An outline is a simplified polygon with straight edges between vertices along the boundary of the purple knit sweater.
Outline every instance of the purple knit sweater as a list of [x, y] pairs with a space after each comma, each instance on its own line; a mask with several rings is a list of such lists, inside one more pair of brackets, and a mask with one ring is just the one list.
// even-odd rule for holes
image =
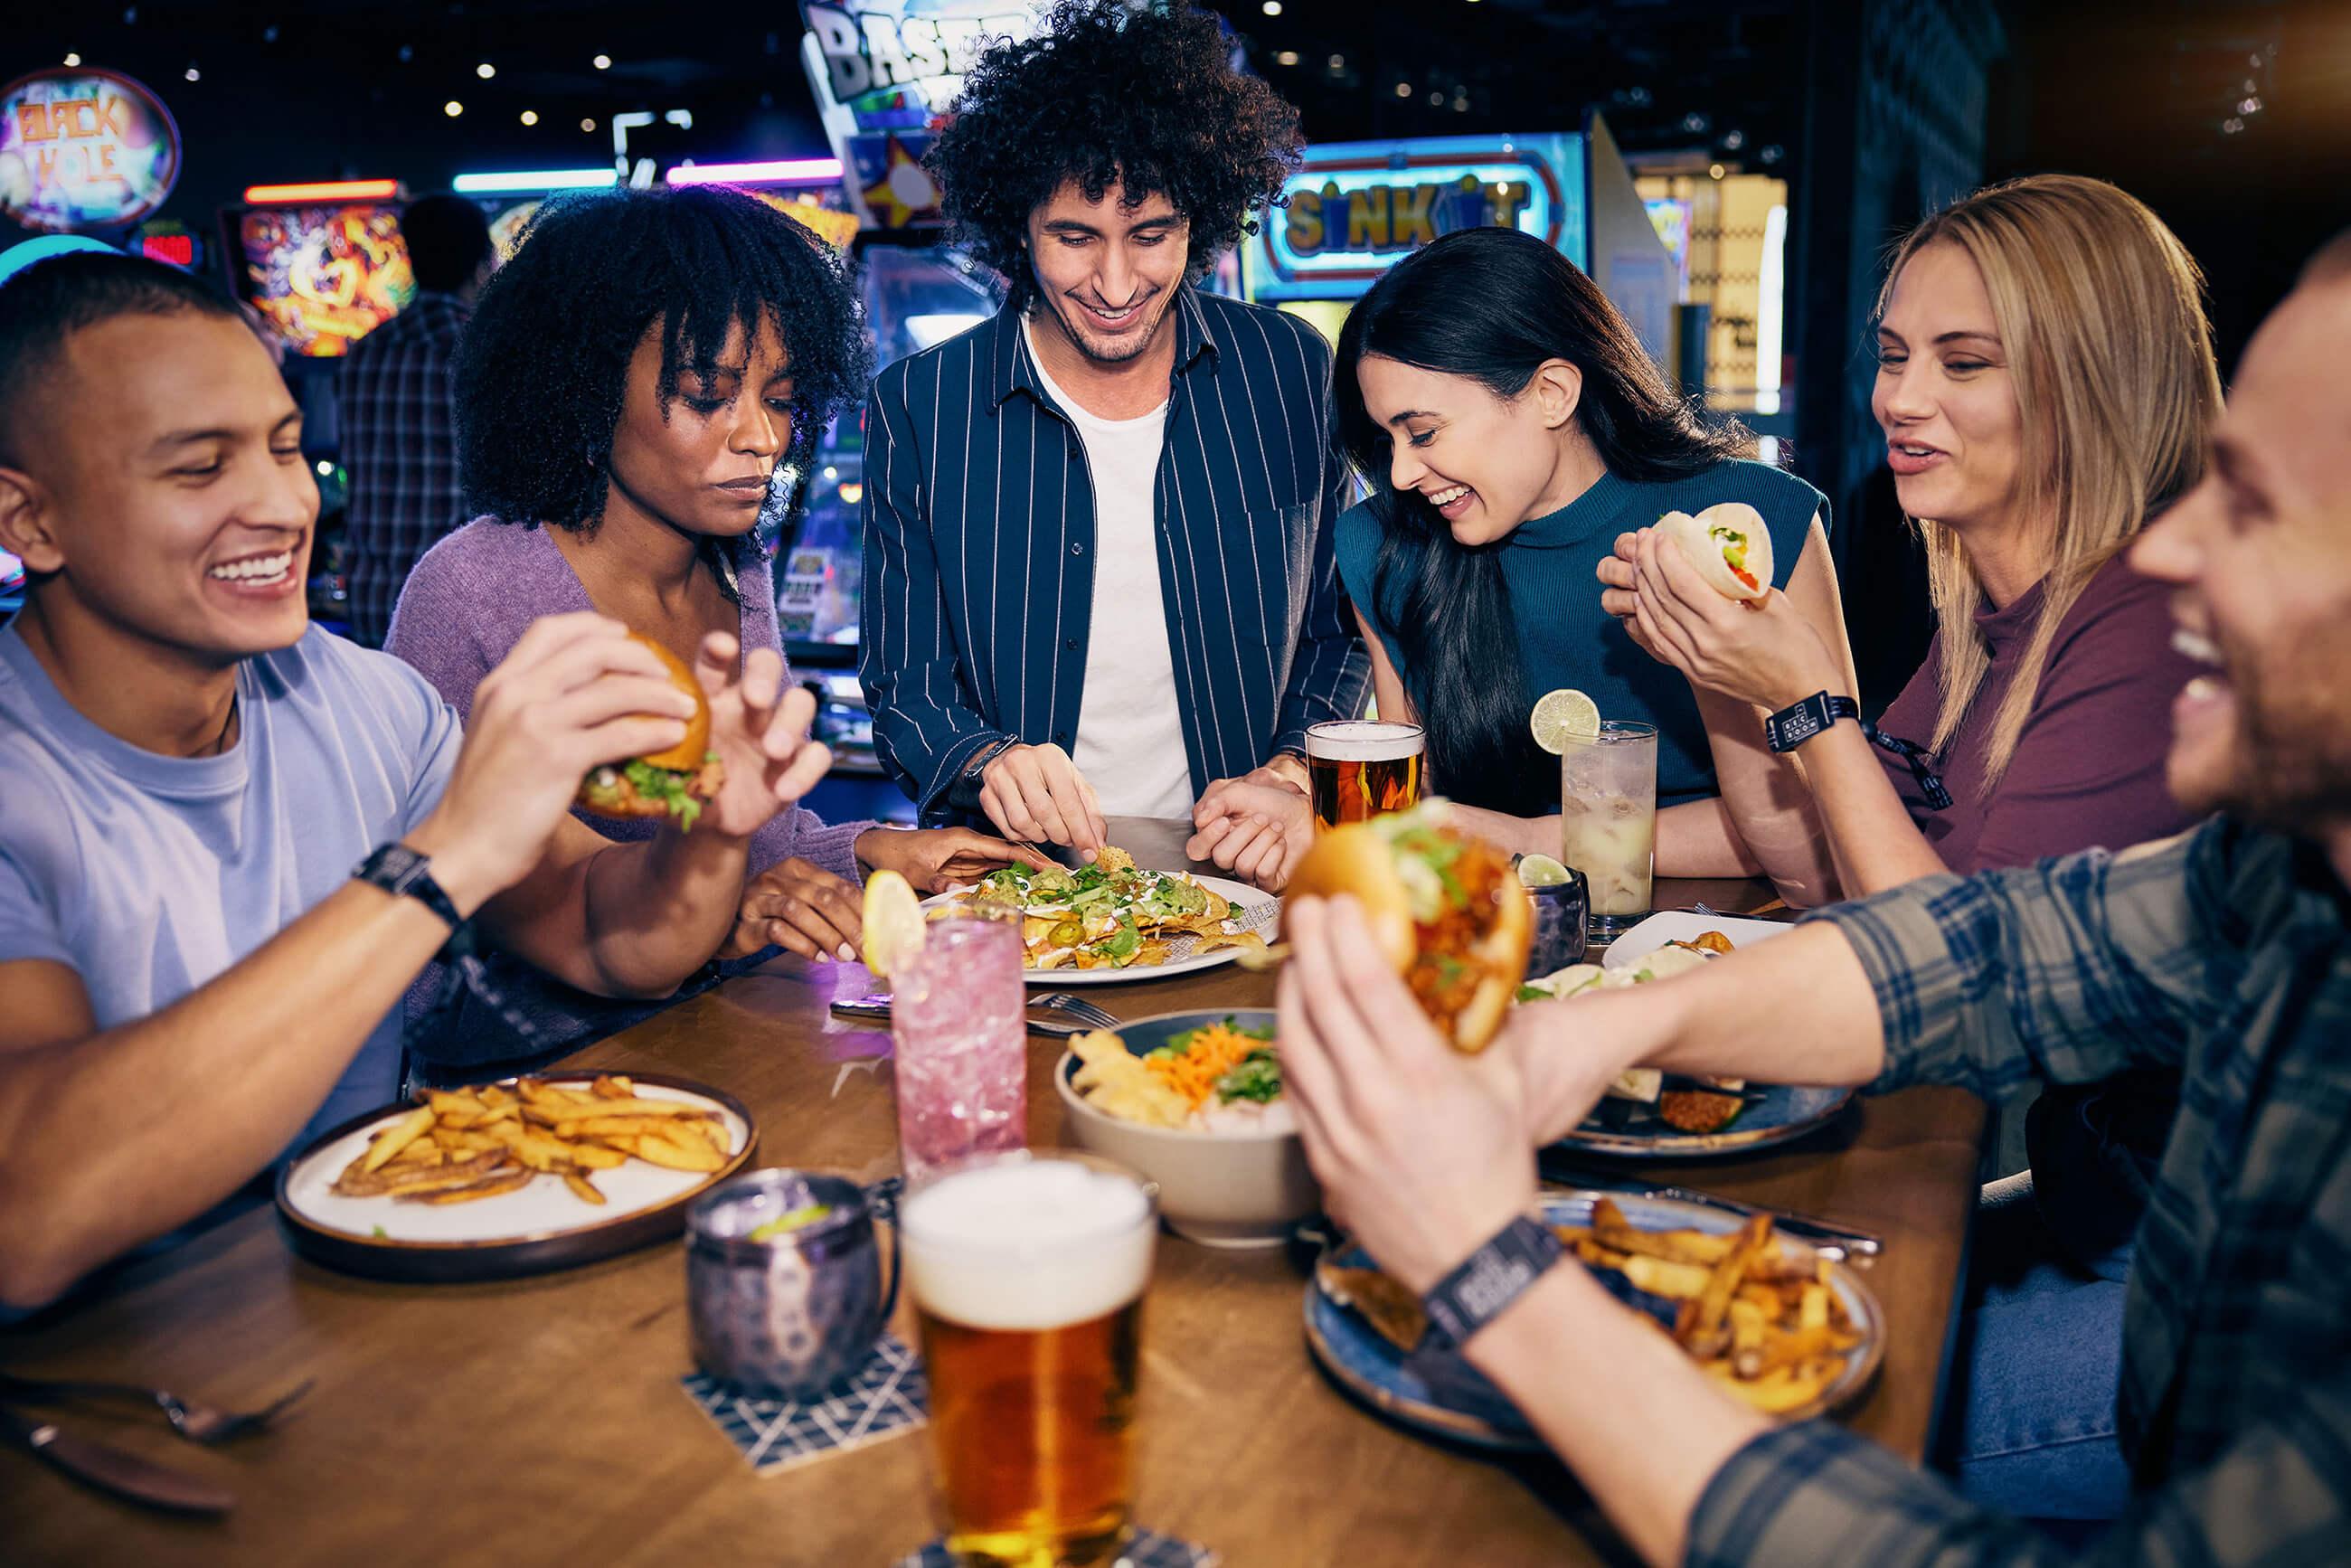
[[[532, 621], [541, 616], [595, 609], [562, 552], [543, 528], [509, 525], [482, 517], [434, 543], [406, 580], [384, 647], [419, 671], [467, 719], [480, 681], [505, 658]], [[780, 812], [753, 836], [748, 861], [754, 875], [788, 857], [798, 856], [855, 884], [862, 879], [852, 851], [857, 836], [876, 823], [861, 821], [828, 826], [814, 813], [796, 806]], [[743, 649], [764, 647], [780, 652], [769, 566], [747, 549], [737, 558]], [[607, 838], [627, 841], [651, 838], [660, 824], [650, 819], [613, 820], [574, 811]]]

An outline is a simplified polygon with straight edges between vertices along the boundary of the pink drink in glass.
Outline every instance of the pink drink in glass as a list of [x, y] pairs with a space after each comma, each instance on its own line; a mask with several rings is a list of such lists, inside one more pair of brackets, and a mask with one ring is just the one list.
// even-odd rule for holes
[[904, 1171], [911, 1176], [940, 1163], [976, 1154], [1016, 1150], [1026, 1146], [1027, 1034], [1020, 927], [1016, 923], [962, 916], [931, 923], [920, 952], [903, 960], [891, 978], [894, 1071]]

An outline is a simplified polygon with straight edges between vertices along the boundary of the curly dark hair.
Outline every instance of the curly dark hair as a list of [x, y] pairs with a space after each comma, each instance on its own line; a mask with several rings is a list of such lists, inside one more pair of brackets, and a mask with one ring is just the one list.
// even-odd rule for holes
[[602, 193], [551, 200], [530, 219], [513, 257], [493, 275], [461, 337], [454, 371], [460, 483], [469, 507], [507, 522], [582, 528], [598, 520], [606, 498], [609, 459], [632, 351], [657, 321], [664, 334], [659, 391], [665, 416], [684, 370], [710, 368], [734, 326], [775, 323], [789, 354], [795, 394], [792, 446], [782, 457], [806, 471], [818, 433], [836, 412], [863, 393], [869, 356], [859, 301], [843, 259], [809, 230], [758, 198], [730, 187], [689, 186]]
[[1066, 182], [1075, 178], [1092, 201], [1117, 182], [1129, 206], [1163, 193], [1190, 226], [1188, 281], [1196, 281], [1257, 225], [1253, 214], [1279, 204], [1281, 182], [1299, 164], [1303, 145], [1299, 112], [1261, 80], [1235, 71], [1218, 17], [1179, 0], [1132, 11], [1124, 0], [1061, 0], [1029, 40], [998, 42], [979, 55], [966, 77], [956, 107], [925, 156], [960, 241], [1008, 278], [1010, 306], [1025, 309], [1037, 292], [1025, 246], [1028, 218]]

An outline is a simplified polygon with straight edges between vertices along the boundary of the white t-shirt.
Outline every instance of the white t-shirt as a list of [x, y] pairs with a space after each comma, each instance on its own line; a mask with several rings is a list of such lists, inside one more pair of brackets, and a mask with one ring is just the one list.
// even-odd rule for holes
[[1104, 814], [1188, 819], [1195, 800], [1181, 728], [1155, 540], [1155, 477], [1165, 437], [1165, 402], [1140, 417], [1112, 421], [1092, 414], [1053, 382], [1036, 355], [1032, 336], [1028, 342], [1038, 376], [1081, 434], [1093, 484], [1097, 537], [1081, 711], [1071, 760], [1095, 789]]

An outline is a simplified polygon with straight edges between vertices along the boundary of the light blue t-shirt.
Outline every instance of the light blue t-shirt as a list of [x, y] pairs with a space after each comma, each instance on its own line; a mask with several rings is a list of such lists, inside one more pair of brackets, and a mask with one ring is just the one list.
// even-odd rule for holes
[[[141, 750], [99, 729], [67, 702], [12, 626], [0, 630], [0, 960], [52, 959], [78, 973], [102, 1029], [160, 1010], [220, 975], [339, 888], [375, 846], [412, 831], [437, 803], [462, 741], [457, 715], [404, 664], [312, 627], [294, 647], [248, 658], [238, 672], [239, 737], [221, 757], [177, 758]], [[305, 1139], [398, 1094], [401, 1010], [397, 1004], [380, 1020], [301, 1137]]]

